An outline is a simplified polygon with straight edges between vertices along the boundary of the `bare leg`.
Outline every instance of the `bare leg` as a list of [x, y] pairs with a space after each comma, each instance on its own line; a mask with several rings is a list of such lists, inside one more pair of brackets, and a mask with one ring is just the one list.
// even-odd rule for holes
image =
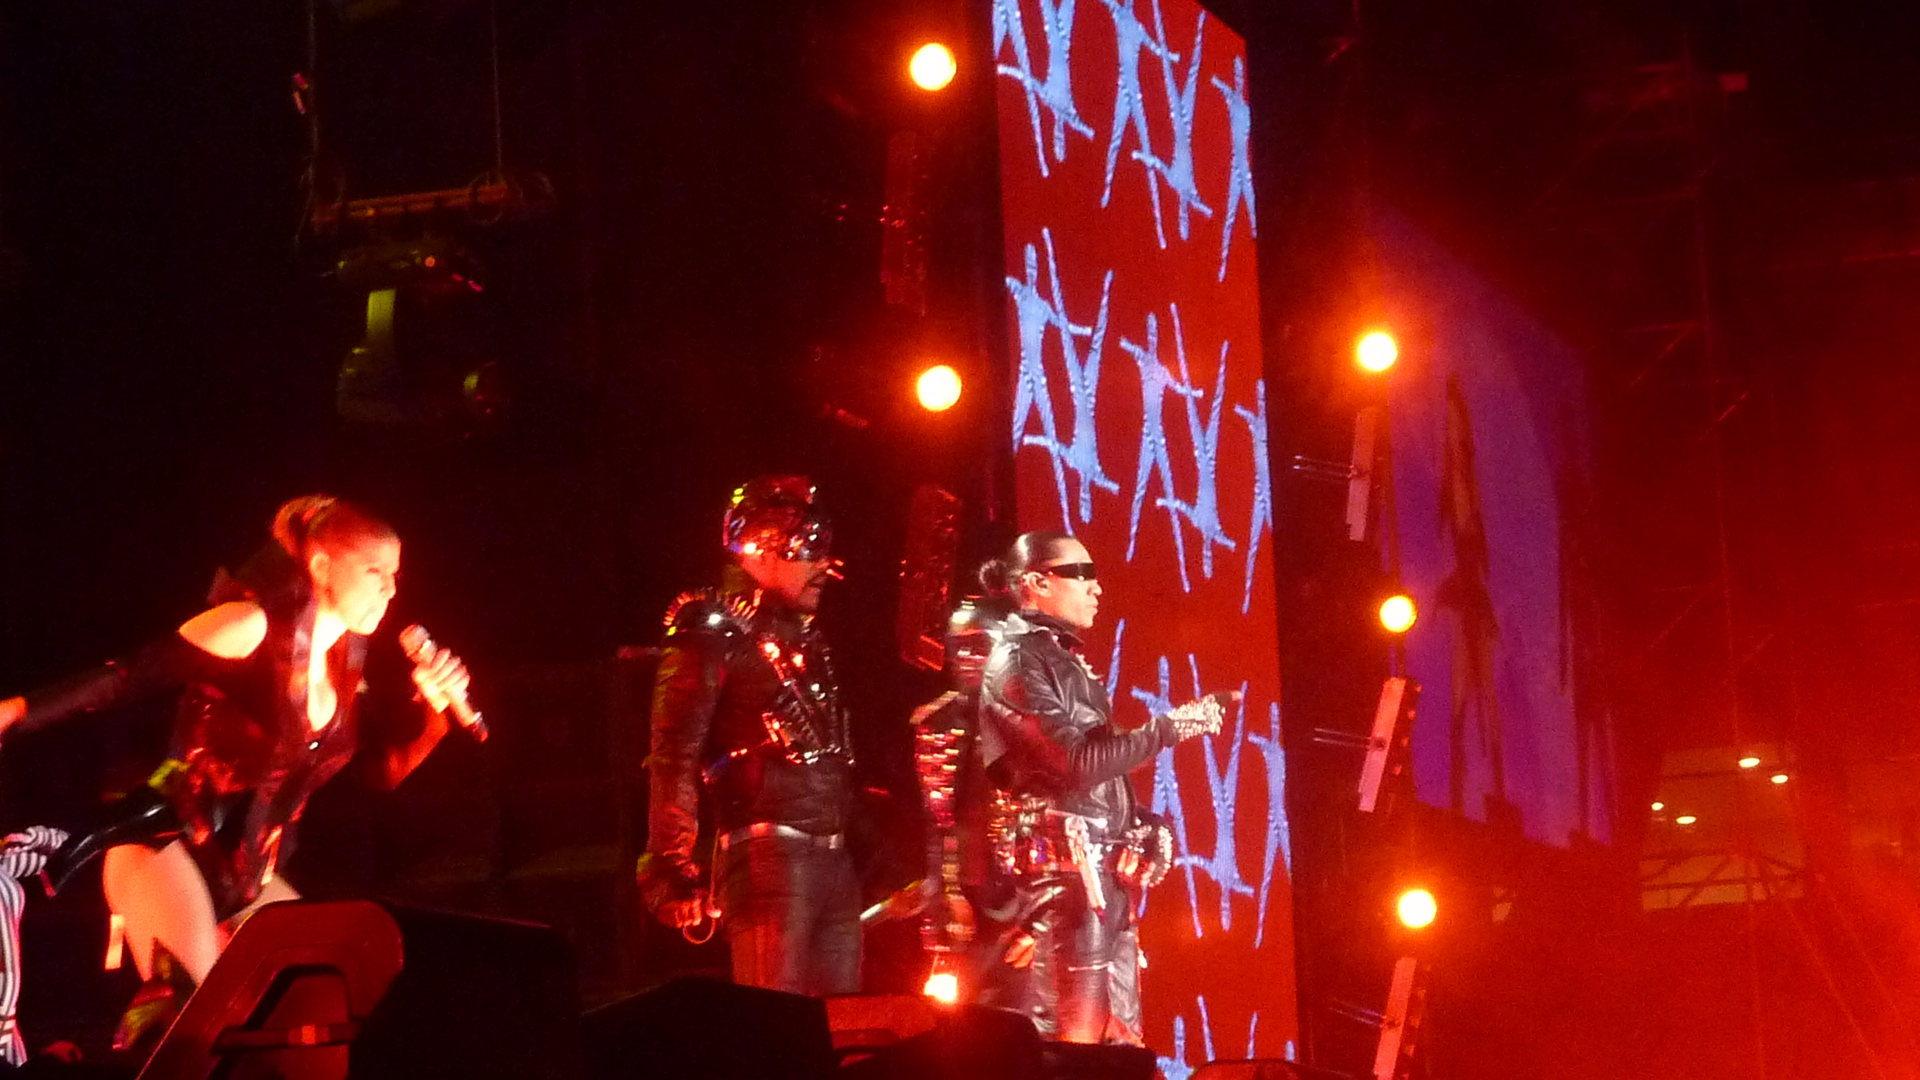
[[153, 978], [153, 947], [157, 942], [177, 958], [196, 984], [203, 981], [223, 949], [229, 934], [216, 922], [211, 896], [197, 866], [180, 840], [156, 852], [140, 844], [115, 846], [105, 853], [102, 882], [110, 910], [123, 918], [127, 941], [142, 979]]
[[224, 922], [223, 929], [227, 937], [238, 931], [240, 926], [263, 907], [271, 903], [300, 900], [299, 894], [286, 880], [276, 874], [268, 880], [261, 890], [259, 895], [241, 911]]

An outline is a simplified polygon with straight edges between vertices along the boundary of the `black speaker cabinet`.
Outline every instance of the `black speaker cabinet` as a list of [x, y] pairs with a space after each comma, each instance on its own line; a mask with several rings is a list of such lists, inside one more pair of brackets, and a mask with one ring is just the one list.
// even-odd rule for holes
[[962, 1007], [951, 1011], [936, 1027], [896, 1043], [875, 1048], [869, 1056], [845, 1066], [840, 1075], [846, 1080], [1047, 1080], [1044, 1045], [1030, 1019], [1010, 1011], [978, 1007]]
[[271, 904], [246, 921], [174, 1023], [139, 1076], [144, 1080], [393, 1080], [444, 1076], [475, 1080], [579, 1080], [580, 1071], [574, 962], [565, 941], [547, 926], [347, 900], [347, 902]]
[[837, 1063], [823, 1002], [819, 999], [694, 977], [684, 977], [589, 1012], [582, 1019], [582, 1036], [592, 1076], [601, 1080], [832, 1080]]

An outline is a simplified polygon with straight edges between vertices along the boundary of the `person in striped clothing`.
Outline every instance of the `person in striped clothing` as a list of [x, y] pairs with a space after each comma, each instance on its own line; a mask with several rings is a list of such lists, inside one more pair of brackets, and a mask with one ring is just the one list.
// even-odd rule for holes
[[44, 870], [49, 856], [69, 839], [67, 832], [47, 826], [34, 826], [0, 840], [0, 930], [0, 1060], [15, 1066], [24, 1065], [26, 1058], [26, 1047], [17, 1023], [17, 1012], [22, 974], [20, 951], [20, 927], [25, 901], [21, 879], [36, 876]]

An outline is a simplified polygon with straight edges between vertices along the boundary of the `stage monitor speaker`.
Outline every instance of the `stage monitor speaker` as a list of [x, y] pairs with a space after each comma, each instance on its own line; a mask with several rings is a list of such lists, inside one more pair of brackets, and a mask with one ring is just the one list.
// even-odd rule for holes
[[1010, 1010], [966, 1005], [955, 1009], [937, 1009], [932, 1028], [893, 1044], [872, 1046], [867, 1056], [852, 1061], [841, 1070], [841, 1080], [1153, 1080], [1157, 1069], [1155, 1054], [1143, 1047], [1075, 1044], [1042, 1040], [1029, 1017]]
[[1057, 1042], [1043, 1043], [1043, 1071], [1048, 1080], [1154, 1080], [1159, 1065], [1152, 1051], [1144, 1047], [1117, 1045], [1093, 1045]]
[[837, 1063], [829, 1031], [826, 1008], [821, 999], [694, 977], [684, 977], [591, 1011], [581, 1019], [581, 1032], [591, 1076], [608, 1080], [833, 1080]]
[[243, 924], [139, 1074], [145, 1080], [393, 1080], [438, 1076], [493, 1080], [577, 1080], [580, 1074], [577, 1034], [578, 1001], [573, 961], [566, 943], [550, 927], [349, 900], [345, 902], [269, 904]]
[[844, 1056], [850, 1050], [889, 1045], [927, 1032], [947, 1018], [949, 1010], [924, 995], [871, 993], [839, 995], [825, 998], [827, 1018], [834, 1048]]
[[1011, 1011], [974, 1006], [955, 1008], [937, 1027], [894, 1044], [875, 1048], [872, 1055], [851, 1063], [840, 1071], [843, 1080], [1046, 1080], [1047, 1064], [1043, 1042], [1029, 1018]]

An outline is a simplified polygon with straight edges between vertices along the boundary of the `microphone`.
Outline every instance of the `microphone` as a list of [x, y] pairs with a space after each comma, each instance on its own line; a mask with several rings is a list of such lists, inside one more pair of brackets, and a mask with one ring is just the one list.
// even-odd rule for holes
[[[478, 742], [485, 742], [490, 734], [483, 716], [471, 707], [463, 693], [456, 697], [449, 697], [444, 704], [437, 704], [430, 699], [428, 703], [440, 712], [450, 712], [457, 723], [471, 733]], [[420, 624], [411, 624], [399, 632], [398, 640], [407, 657], [417, 665], [431, 662], [439, 651], [427, 631]]]

